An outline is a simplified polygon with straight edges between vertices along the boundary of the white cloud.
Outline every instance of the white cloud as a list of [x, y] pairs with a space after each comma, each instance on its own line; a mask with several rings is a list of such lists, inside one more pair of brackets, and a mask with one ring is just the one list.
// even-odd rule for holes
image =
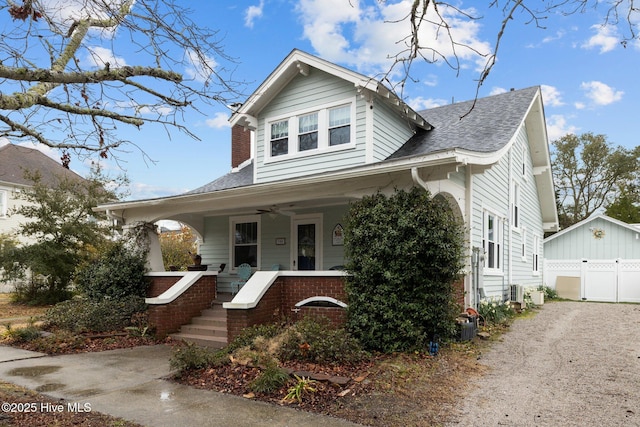
[[104, 68], [108, 62], [111, 67], [116, 68], [125, 66], [127, 65], [125, 59], [121, 57], [116, 57], [113, 52], [109, 49], [98, 46], [88, 48], [89, 52], [86, 58], [85, 63], [91, 66], [102, 68]]
[[581, 85], [581, 89], [586, 92], [585, 94], [595, 105], [600, 106], [608, 105], [621, 100], [624, 92], [615, 90], [614, 88], [598, 81], [593, 81], [589, 82], [583, 82]]
[[502, 94], [507, 92], [507, 89], [500, 87], [493, 87], [490, 92], [489, 94], [490, 96]]
[[[319, 56], [333, 62], [341, 62], [355, 67], [362, 72], [373, 74], [388, 71], [393, 62], [393, 57], [398, 54], [406, 56], [406, 41], [410, 31], [406, 18], [413, 2], [409, 0], [373, 2], [368, 5], [362, 0], [299, 0], [296, 10], [302, 22], [304, 30], [304, 37], [308, 39]], [[477, 21], [469, 19], [455, 9], [440, 5], [439, 13], [447, 20], [452, 37], [459, 43], [455, 52], [446, 31], [433, 22], [441, 23], [434, 10], [430, 7], [419, 31], [419, 37], [423, 46], [427, 46], [449, 60], [454, 60], [454, 53], [461, 62], [463, 67], [473, 64], [476, 68], [484, 66], [486, 60], [475, 52], [490, 53], [490, 47], [488, 43], [479, 39], [480, 26]], [[439, 63], [443, 63], [442, 59], [435, 55]]]
[[561, 95], [557, 88], [552, 86], [546, 85], [541, 85], [542, 97], [545, 106], [559, 107], [565, 104], [562, 100]]
[[447, 100], [430, 98], [417, 97], [408, 99], [407, 104], [416, 111], [447, 105], [448, 104]]
[[230, 126], [229, 122], [229, 118], [228, 114], [221, 112], [217, 112], [213, 118], [207, 119], [205, 123], [209, 127], [217, 129], [221, 129]]
[[258, 6], [251, 6], [246, 9], [245, 14], [245, 26], [249, 28], [253, 28], [254, 22], [255, 19], [260, 18], [263, 14], [264, 4], [264, 0], [261, 0]]
[[567, 124], [567, 119], [562, 115], [552, 115], [546, 119], [547, 127], [548, 139], [550, 143], [558, 139], [567, 134], [575, 134], [579, 131], [578, 127]]
[[590, 49], [591, 48], [599, 48], [601, 54], [602, 53], [612, 51], [618, 45], [620, 41], [615, 29], [612, 25], [595, 25], [591, 27], [597, 33], [581, 46], [584, 48]]
[[197, 53], [189, 49], [186, 53], [189, 66], [186, 67], [185, 74], [189, 79], [203, 83], [207, 81], [218, 64], [216, 62], [213, 58], [207, 57], [202, 58], [196, 54]]

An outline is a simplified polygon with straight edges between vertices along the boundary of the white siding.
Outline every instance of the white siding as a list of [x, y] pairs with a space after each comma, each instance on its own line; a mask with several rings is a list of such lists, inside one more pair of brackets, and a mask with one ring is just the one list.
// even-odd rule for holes
[[[490, 169], [481, 174], [473, 174], [473, 202], [471, 224], [471, 245], [482, 248], [483, 230], [483, 212], [488, 211], [501, 217], [502, 221], [502, 247], [501, 274], [485, 274], [483, 278], [485, 293], [489, 296], [505, 295], [510, 284], [519, 284], [530, 286], [542, 284], [542, 260], [543, 256], [542, 241], [543, 235], [540, 206], [535, 183], [532, 174], [532, 163], [525, 128], [521, 127], [509, 151]], [[514, 181], [520, 186], [520, 227], [512, 229], [512, 208], [510, 204]], [[533, 273], [533, 248], [534, 236], [538, 236], [539, 272]], [[523, 238], [526, 245], [526, 255], [524, 260], [521, 255]], [[523, 157], [525, 161], [525, 174], [522, 173]]]
[[[636, 232], [601, 218], [597, 218], [544, 243], [545, 253], [545, 258], [560, 260], [585, 259], [640, 259], [640, 229]], [[593, 232], [596, 228], [604, 231], [604, 236], [599, 239], [595, 238]]]
[[[312, 68], [309, 76], [296, 76], [270, 103], [260, 114], [258, 118], [257, 143], [256, 157], [257, 161], [256, 182], [266, 182], [285, 179], [349, 167], [364, 164], [366, 147], [365, 134], [365, 101], [359, 96], [353, 85], [343, 80]], [[356, 117], [352, 117], [351, 126], [355, 126], [355, 148], [314, 154], [310, 152], [304, 156], [291, 158], [286, 160], [278, 160], [265, 163], [267, 145], [265, 141], [267, 133], [265, 128], [266, 120], [272, 117], [280, 117], [290, 115], [342, 101], [352, 101], [356, 103]]]
[[413, 131], [407, 120], [399, 120], [396, 112], [392, 111], [386, 104], [379, 102], [373, 104], [374, 122], [374, 146], [373, 161], [383, 161], [396, 151], [413, 135]]

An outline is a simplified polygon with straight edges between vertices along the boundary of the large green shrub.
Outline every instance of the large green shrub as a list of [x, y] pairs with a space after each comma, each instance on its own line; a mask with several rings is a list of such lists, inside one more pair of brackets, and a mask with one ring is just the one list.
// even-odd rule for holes
[[350, 274], [347, 280], [348, 308], [348, 329], [368, 349], [390, 352], [425, 348], [434, 335], [442, 337], [452, 336], [455, 332], [454, 318], [458, 310], [454, 301], [452, 284], [458, 278], [463, 266], [463, 230], [444, 201], [432, 198], [428, 192], [415, 188], [410, 191], [399, 190], [389, 197], [379, 193], [351, 204], [345, 223], [345, 253], [348, 260], [347, 269]]
[[100, 300], [105, 297], [112, 298], [121, 298], [132, 295], [145, 298], [149, 282], [145, 275], [147, 271], [146, 262], [146, 251], [132, 250], [127, 241], [120, 241], [112, 244], [103, 255], [93, 262], [85, 265], [76, 272], [75, 282], [79, 289], [89, 298], [93, 300]]
[[74, 332], [100, 332], [120, 330], [132, 324], [132, 315], [146, 310], [144, 299], [138, 296], [129, 296], [124, 298], [114, 299], [105, 299], [101, 301], [96, 301], [79, 298], [68, 300], [57, 304], [45, 312], [44, 321], [48, 326], [61, 328]]

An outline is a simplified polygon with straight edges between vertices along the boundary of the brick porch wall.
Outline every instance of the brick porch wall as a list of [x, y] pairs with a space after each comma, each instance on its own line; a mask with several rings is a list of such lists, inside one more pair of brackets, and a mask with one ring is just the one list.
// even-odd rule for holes
[[453, 290], [454, 296], [456, 303], [460, 306], [460, 310], [463, 311], [465, 308], [465, 288], [464, 290], [465, 282], [465, 278], [463, 277], [457, 281], [453, 283]]
[[[149, 323], [155, 328], [155, 332], [158, 337], [164, 337], [170, 333], [178, 331], [181, 325], [189, 323], [193, 317], [200, 315], [202, 310], [209, 308], [216, 295], [216, 281], [217, 277], [213, 275], [203, 276], [181, 295], [169, 304], [157, 305], [149, 305], [148, 311], [149, 317]], [[147, 294], [148, 297], [156, 297], [176, 283], [182, 277], [170, 276], [151, 277], [152, 283]]]
[[285, 318], [293, 320], [300, 320], [306, 315], [329, 318], [333, 324], [343, 324], [346, 320], [346, 310], [338, 307], [304, 307], [297, 313], [293, 311], [296, 303], [310, 297], [319, 296], [329, 296], [346, 303], [346, 293], [344, 287], [344, 277], [291, 276], [280, 276], [272, 285], [255, 308], [246, 310], [238, 309], [227, 309], [227, 337], [229, 343], [246, 327], [264, 323], [270, 323]]

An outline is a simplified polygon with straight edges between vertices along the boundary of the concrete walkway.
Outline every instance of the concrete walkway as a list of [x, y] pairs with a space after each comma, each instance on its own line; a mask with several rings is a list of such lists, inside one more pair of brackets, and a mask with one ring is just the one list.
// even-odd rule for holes
[[300, 427], [355, 426], [356, 424], [330, 417], [318, 415], [216, 392], [196, 389], [174, 383], [165, 379], [170, 373], [168, 362], [172, 348], [162, 345], [137, 348], [71, 355], [53, 356], [0, 346], [0, 379], [70, 403], [77, 403], [79, 408], [88, 407], [95, 411], [119, 417], [148, 426], [293, 426]]

